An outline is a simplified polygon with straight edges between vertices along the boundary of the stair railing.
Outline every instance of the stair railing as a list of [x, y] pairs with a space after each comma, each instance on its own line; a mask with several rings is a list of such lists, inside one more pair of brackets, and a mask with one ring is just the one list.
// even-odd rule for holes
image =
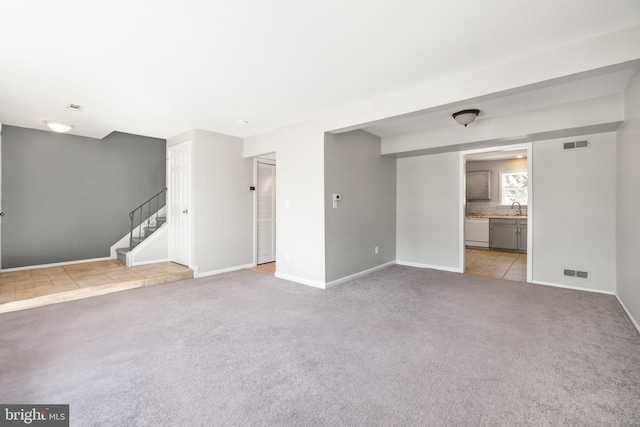
[[[129, 250], [131, 250], [141, 242], [147, 235], [143, 235], [145, 227], [151, 227], [158, 224], [158, 218], [160, 209], [166, 205], [166, 195], [167, 189], [165, 188], [133, 210], [129, 215], [131, 222], [130, 241]], [[137, 227], [137, 239], [134, 235]]]

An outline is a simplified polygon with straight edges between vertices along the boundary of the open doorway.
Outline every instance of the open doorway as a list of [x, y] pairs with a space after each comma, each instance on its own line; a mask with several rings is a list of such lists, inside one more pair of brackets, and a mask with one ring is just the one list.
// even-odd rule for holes
[[256, 207], [256, 235], [255, 239], [257, 271], [269, 274], [275, 274], [276, 248], [276, 165], [275, 154], [256, 159], [256, 199], [255, 203]]
[[465, 188], [464, 231], [464, 273], [517, 281], [530, 281], [530, 270], [529, 214], [531, 205], [530, 176], [530, 155], [528, 146], [496, 148], [487, 151], [465, 154], [464, 161]]

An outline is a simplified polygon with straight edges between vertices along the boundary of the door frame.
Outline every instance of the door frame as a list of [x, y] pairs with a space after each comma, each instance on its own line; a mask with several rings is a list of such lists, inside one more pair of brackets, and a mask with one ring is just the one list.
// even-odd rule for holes
[[171, 162], [172, 150], [179, 149], [186, 147], [188, 150], [190, 159], [188, 175], [189, 175], [188, 203], [189, 217], [189, 227], [187, 248], [187, 263], [189, 268], [193, 269], [197, 276], [197, 267], [193, 265], [193, 256], [194, 234], [193, 225], [194, 221], [193, 202], [193, 193], [192, 188], [193, 182], [193, 145], [191, 140], [187, 140], [167, 147], [166, 167], [167, 187], [168, 192], [167, 197], [167, 220], [169, 223], [169, 241], [168, 250], [169, 260], [173, 262], [173, 255], [172, 251], [173, 245], [173, 234], [177, 231], [175, 225], [171, 222], [172, 212], [169, 200], [174, 189], [171, 180]]
[[516, 149], [527, 149], [527, 171], [529, 176], [528, 183], [527, 226], [527, 266], [526, 279], [527, 283], [532, 283], [533, 279], [533, 260], [534, 256], [533, 249], [534, 245], [533, 238], [534, 211], [533, 170], [533, 159], [532, 142], [523, 142], [506, 145], [494, 146], [486, 148], [466, 150], [460, 152], [459, 171], [460, 180], [459, 193], [460, 197], [459, 228], [460, 239], [459, 246], [460, 271], [464, 274], [466, 260], [464, 232], [466, 212], [466, 156], [470, 154], [475, 154]]
[[[2, 124], [0, 121], [0, 212], [2, 212]], [[0, 271], [2, 271], [2, 222], [4, 214], [0, 215]]]
[[[252, 265], [257, 266], [258, 254], [258, 229], [257, 224], [258, 220], [257, 205], [257, 197], [258, 189], [257, 191], [258, 177], [257, 178], [258, 170], [258, 163], [262, 163], [274, 165], [277, 169], [277, 160], [258, 156], [253, 158], [253, 164], [254, 168], [253, 175], [253, 179], [255, 191], [253, 191], [253, 257]], [[278, 175], [276, 171], [276, 206], [277, 204], [277, 192], [278, 184], [277, 186]], [[275, 257], [277, 263], [277, 230], [276, 233], [276, 238]], [[276, 231], [277, 229], [277, 213], [276, 215]]]

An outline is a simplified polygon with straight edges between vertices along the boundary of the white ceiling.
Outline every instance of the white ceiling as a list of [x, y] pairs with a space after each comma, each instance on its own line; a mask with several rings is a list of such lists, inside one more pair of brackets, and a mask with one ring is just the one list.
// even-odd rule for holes
[[[183, 0], [179, 1], [121, 0], [90, 2], [79, 0], [22, 0], [3, 3], [0, 31], [0, 123], [44, 130], [44, 119], [64, 120], [75, 125], [71, 133], [100, 138], [114, 131], [166, 138], [196, 128], [244, 137], [274, 129], [441, 78], [482, 69], [639, 24], [640, 2], [636, 0], [541, 0], [533, 2], [506, 0], [425, 1], [421, 0], [334, 0], [312, 1], [288, 0]], [[483, 111], [479, 119], [526, 106], [507, 100], [492, 100], [476, 107]], [[381, 134], [404, 132], [424, 125], [411, 121], [377, 126], [368, 130]], [[621, 83], [627, 75], [601, 81], [603, 90]], [[450, 118], [450, 110], [442, 117], [426, 117], [436, 125]], [[85, 106], [81, 113], [65, 109], [70, 102]], [[549, 95], [532, 94], [529, 106]]]
[[636, 69], [631, 68], [558, 84], [537, 89], [532, 89], [512, 94], [475, 101], [471, 101], [465, 106], [442, 106], [431, 111], [412, 113], [408, 117], [392, 118], [363, 128], [369, 132], [382, 137], [446, 126], [454, 125], [458, 126], [452, 117], [453, 113], [462, 109], [469, 108], [479, 109], [480, 113], [476, 120], [480, 121], [500, 116], [583, 100], [624, 92]]

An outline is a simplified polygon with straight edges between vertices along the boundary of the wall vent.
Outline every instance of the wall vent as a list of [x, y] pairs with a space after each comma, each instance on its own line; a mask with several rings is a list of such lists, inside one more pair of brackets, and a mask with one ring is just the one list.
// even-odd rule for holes
[[575, 149], [590, 148], [590, 144], [588, 140], [578, 140], [580, 141], [575, 141], [567, 142], [563, 143], [563, 149], [566, 150], [571, 149]]
[[576, 271], [576, 277], [584, 279], [588, 279], [588, 272], [582, 271]]
[[564, 276], [573, 277], [584, 279], [588, 279], [589, 274], [585, 271], [580, 271], [568, 269], [564, 269]]

